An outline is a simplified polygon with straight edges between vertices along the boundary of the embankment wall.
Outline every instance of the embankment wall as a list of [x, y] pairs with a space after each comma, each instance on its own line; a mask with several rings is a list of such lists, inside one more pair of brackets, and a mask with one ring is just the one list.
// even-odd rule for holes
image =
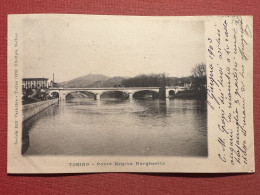
[[33, 116], [43, 110], [51, 105], [56, 103], [58, 102], [58, 98], [50, 100], [48, 100], [35, 103], [23, 105], [23, 110], [22, 108], [23, 116], [23, 121], [24, 121], [29, 118]]

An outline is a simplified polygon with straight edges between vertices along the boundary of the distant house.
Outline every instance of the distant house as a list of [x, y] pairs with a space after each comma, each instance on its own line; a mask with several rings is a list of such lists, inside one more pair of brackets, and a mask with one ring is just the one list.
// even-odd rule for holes
[[22, 81], [22, 85], [23, 89], [45, 89], [51, 87], [51, 81], [47, 78], [23, 78]]
[[192, 82], [184, 82], [183, 86], [184, 84], [184, 87], [190, 88], [192, 86]]
[[54, 82], [51, 80], [49, 83], [49, 87], [58, 87], [58, 83]]
[[178, 81], [178, 86], [180, 87], [191, 88], [192, 86], [192, 82], [191, 81], [187, 81], [181, 82], [183, 81]]

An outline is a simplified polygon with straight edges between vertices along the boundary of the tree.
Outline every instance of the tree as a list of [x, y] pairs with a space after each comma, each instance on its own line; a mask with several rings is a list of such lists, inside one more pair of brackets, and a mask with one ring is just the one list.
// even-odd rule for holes
[[202, 77], [206, 76], [206, 65], [203, 63], [199, 63], [201, 64], [196, 64], [192, 69], [191, 74], [192, 72], [192, 76], [197, 77]]
[[206, 65], [202, 63], [198, 64], [196, 64], [192, 69], [192, 87], [196, 94], [199, 99], [203, 100], [207, 99], [207, 91], [206, 86], [207, 82], [206, 71]]
[[23, 97], [24, 100], [28, 100], [29, 99], [29, 95], [30, 97], [33, 93], [33, 90], [30, 88], [28, 88], [28, 90], [27, 88]]
[[164, 87], [169, 84], [169, 80], [165, 73], [161, 73], [163, 74], [145, 74], [139, 75], [135, 77], [126, 79], [121, 82], [122, 86], [131, 87]]

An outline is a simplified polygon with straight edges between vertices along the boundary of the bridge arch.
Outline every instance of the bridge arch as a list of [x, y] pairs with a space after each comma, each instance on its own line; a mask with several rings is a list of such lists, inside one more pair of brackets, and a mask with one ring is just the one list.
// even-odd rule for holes
[[150, 97], [154, 98], [155, 97], [159, 97], [159, 90], [153, 89], [142, 89], [144, 90], [139, 90], [132, 93], [132, 96], [135, 98], [146, 97]]
[[176, 95], [179, 91], [179, 89], [177, 88], [167, 88], [165, 91], [165, 97], [168, 98], [173, 95]]
[[172, 89], [171, 88], [168, 92], [170, 97], [171, 96], [172, 96], [176, 94], [176, 90]]
[[90, 98], [94, 98], [95, 95], [96, 94], [90, 91], [84, 90], [76, 90], [74, 91], [68, 91], [65, 93], [64, 94], [64, 100], [67, 100], [72, 98], [73, 96], [73, 94], [78, 94], [79, 97], [84, 94], [85, 95], [89, 97]]
[[122, 90], [107, 90], [109, 91], [104, 91], [100, 92], [100, 97], [106, 95], [104, 94], [108, 94], [115, 93], [112, 95], [118, 96], [122, 98], [127, 98], [129, 94], [129, 92]]
[[54, 98], [59, 98], [59, 91], [51, 91], [49, 95]]
[[48, 93], [48, 95], [55, 98], [59, 98], [60, 94], [60, 91], [58, 90], [49, 90]]

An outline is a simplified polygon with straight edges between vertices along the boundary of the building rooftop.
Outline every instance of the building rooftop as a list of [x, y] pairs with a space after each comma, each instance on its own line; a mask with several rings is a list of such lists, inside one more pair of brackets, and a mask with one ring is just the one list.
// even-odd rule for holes
[[23, 78], [22, 80], [26, 81], [27, 80], [28, 81], [35, 80], [39, 81], [37, 80], [50, 80], [47, 78]]

